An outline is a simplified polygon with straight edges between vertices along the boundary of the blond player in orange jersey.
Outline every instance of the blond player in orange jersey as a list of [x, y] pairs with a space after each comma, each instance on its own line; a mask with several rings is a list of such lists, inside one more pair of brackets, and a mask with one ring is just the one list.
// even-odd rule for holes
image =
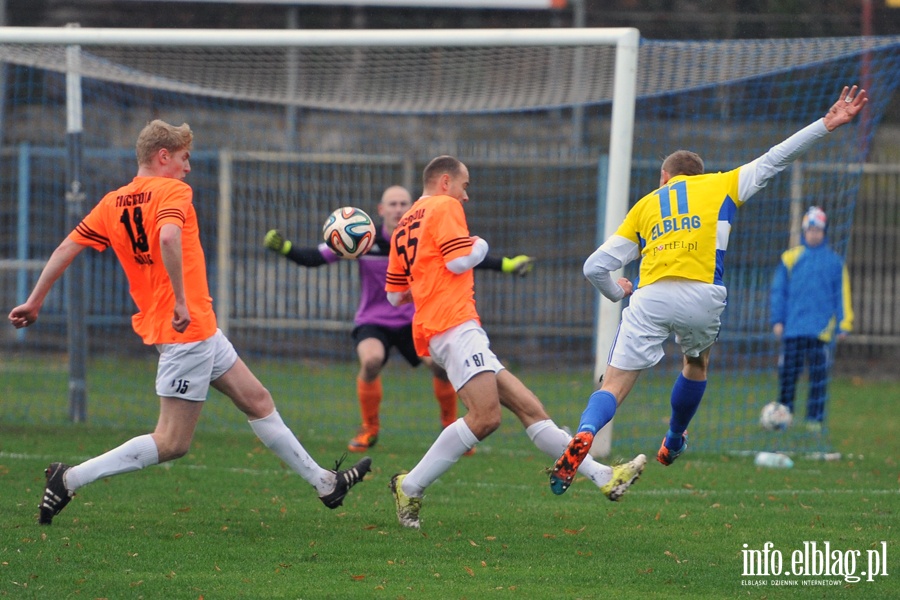
[[177, 127], [155, 119], [141, 131], [136, 144], [138, 174], [129, 184], [107, 194], [53, 252], [27, 301], [10, 312], [9, 321], [18, 329], [35, 323], [45, 298], [55, 282], [85, 247], [101, 251], [112, 247], [125, 273], [138, 311], [133, 318], [133, 328], [146, 344], [155, 345], [160, 354], [155, 388], [160, 400], [160, 414], [154, 433], [139, 436], [106, 453], [75, 466], [53, 462], [46, 471], [46, 487], [40, 507], [39, 523], [48, 525], [69, 502], [76, 490], [96, 480], [183, 457], [187, 452], [210, 386], [226, 395], [247, 417], [253, 431], [267, 447], [316, 489], [319, 498], [329, 509], [339, 507], [350, 488], [361, 480], [371, 467], [368, 456], [348, 470], [327, 470], [318, 465], [283, 422], [267, 389], [262, 385], [236, 353], [231, 343], [218, 328], [207, 283], [206, 268], [190, 186], [183, 181], [191, 170], [189, 161], [193, 135], [187, 123]]
[[[440, 156], [430, 161], [423, 173], [423, 195], [403, 216], [392, 236], [385, 290], [392, 305], [414, 301], [413, 338], [419, 356], [429, 356], [444, 369], [468, 412], [464, 417], [445, 428], [422, 459], [410, 472], [395, 475], [391, 481], [398, 519], [404, 527], [419, 528], [423, 491], [469, 450], [500, 426], [502, 405], [518, 417], [530, 438], [539, 449], [555, 459], [565, 448], [571, 438], [551, 420], [540, 401], [527, 387], [506, 369], [492, 352], [475, 307], [473, 268], [487, 255], [488, 245], [483, 239], [469, 235], [463, 206], [468, 200], [469, 173], [467, 167], [453, 156]], [[580, 472], [597, 484], [609, 499], [617, 500], [638, 477], [646, 461], [642, 454], [627, 463], [612, 468], [589, 459], [582, 464]]]

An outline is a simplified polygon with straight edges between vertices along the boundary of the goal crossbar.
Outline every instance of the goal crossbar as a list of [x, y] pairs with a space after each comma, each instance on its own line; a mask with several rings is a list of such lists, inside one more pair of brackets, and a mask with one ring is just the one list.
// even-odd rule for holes
[[211, 30], [192, 29], [92, 28], [68, 27], [59, 28], [43, 27], [0, 27], [0, 43], [36, 44], [40, 43], [69, 44], [92, 46], [112, 45], [121, 46], [209, 46], [272, 47], [395, 47], [550, 46], [617, 45], [638, 49], [639, 31], [633, 28], [582, 28], [572, 29], [550, 28], [517, 29], [413, 30], [242, 30], [229, 29]]

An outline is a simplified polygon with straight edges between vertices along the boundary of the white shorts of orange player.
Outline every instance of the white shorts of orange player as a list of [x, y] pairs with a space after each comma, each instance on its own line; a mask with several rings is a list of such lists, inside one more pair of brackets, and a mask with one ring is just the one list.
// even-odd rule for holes
[[201, 402], [206, 400], [211, 381], [215, 381], [233, 367], [238, 358], [234, 347], [221, 330], [217, 329], [215, 334], [203, 341], [180, 344], [160, 344], [156, 346], [160, 354], [156, 380], [156, 394], [161, 397], [168, 397]]
[[429, 352], [436, 363], [446, 370], [450, 382], [457, 391], [478, 373], [489, 371], [497, 373], [505, 368], [490, 348], [490, 341], [486, 333], [473, 319], [451, 328], [429, 340]]

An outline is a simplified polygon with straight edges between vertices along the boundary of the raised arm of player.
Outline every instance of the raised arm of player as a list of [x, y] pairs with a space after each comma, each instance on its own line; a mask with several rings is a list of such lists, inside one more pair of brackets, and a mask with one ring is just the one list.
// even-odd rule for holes
[[768, 181], [783, 170], [808, 149], [819, 139], [839, 127], [851, 121], [862, 109], [868, 100], [866, 90], [858, 90], [856, 85], [849, 88], [845, 85], [840, 96], [824, 117], [807, 126], [772, 148], [763, 155], [740, 168], [739, 179], [739, 196], [742, 203], [767, 185]]
[[859, 90], [855, 84], [852, 88], [844, 87], [840, 96], [823, 118], [824, 124], [829, 132], [853, 120], [861, 111], [868, 101], [867, 90]]

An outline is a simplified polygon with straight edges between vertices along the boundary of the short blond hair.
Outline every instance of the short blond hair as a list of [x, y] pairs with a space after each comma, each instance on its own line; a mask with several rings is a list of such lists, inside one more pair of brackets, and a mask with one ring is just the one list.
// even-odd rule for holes
[[148, 122], [139, 134], [136, 144], [136, 157], [139, 166], [146, 166], [151, 164], [153, 158], [160, 150], [165, 149], [174, 152], [192, 148], [193, 134], [188, 124], [184, 123], [177, 127], [158, 119]]

